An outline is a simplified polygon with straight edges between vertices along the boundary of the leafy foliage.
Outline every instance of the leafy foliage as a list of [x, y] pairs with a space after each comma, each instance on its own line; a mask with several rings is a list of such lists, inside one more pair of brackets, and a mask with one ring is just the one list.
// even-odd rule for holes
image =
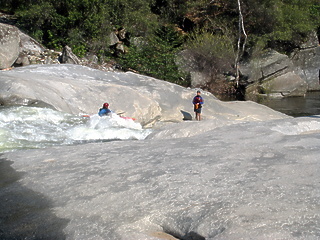
[[[266, 47], [271, 47], [281, 51], [288, 52], [295, 48], [303, 41], [310, 31], [316, 30], [320, 24], [320, 17], [319, 12], [320, 2], [317, 0], [307, 0], [303, 1], [297, 0], [249, 0], [244, 6], [244, 10], [246, 25], [248, 31], [251, 38], [251, 42], [255, 45], [257, 41], [264, 41]], [[291, 47], [285, 49], [286, 45]]]
[[174, 30], [172, 26], [163, 26], [156, 30], [153, 35], [146, 39], [143, 39], [138, 43], [130, 48], [128, 53], [123, 56], [121, 62], [126, 69], [133, 69], [139, 72], [139, 73], [176, 83], [181, 85], [188, 86], [189, 82], [185, 80], [185, 74], [179, 71], [175, 63], [176, 54], [179, 50], [182, 44], [183, 38]]
[[235, 54], [233, 47], [233, 38], [226, 35], [221, 35], [213, 34], [209, 32], [204, 32], [198, 31], [191, 34], [186, 44], [186, 49], [193, 53], [193, 57], [196, 59], [195, 62], [197, 65], [198, 70], [205, 69], [216, 73], [223, 72], [230, 70], [232, 64], [234, 60]]
[[[68, 44], [78, 56], [82, 56], [89, 52], [96, 54], [101, 58], [110, 57], [111, 53], [109, 46], [109, 35], [114, 29], [125, 28], [131, 35], [131, 45], [128, 54], [114, 61], [120, 61], [124, 68], [132, 68], [142, 73], [186, 85], [187, 83], [183, 81], [175, 63], [175, 55], [182, 47], [185, 39], [177, 39], [178, 30], [189, 36], [185, 46], [199, 59], [199, 67], [208, 68], [212, 72], [220, 73], [226, 69], [222, 65], [223, 60], [229, 65], [232, 50], [236, 44], [238, 28], [238, 14], [237, 1], [232, 0], [107, 0], [7, 0], [0, 2], [0, 8], [8, 13], [14, 14], [18, 21], [18, 26], [48, 47], [58, 49]], [[248, 49], [255, 49], [258, 45], [259, 49], [271, 47], [286, 53], [290, 52], [302, 42], [310, 32], [316, 30], [320, 33], [320, 0], [241, 0], [244, 23], [248, 37]], [[135, 37], [143, 37], [142, 44], [138, 45], [132, 44]], [[252, 55], [254, 50], [247, 53]], [[221, 60], [219, 56], [225, 57]]]
[[235, 56], [235, 51], [233, 41], [234, 37], [227, 34], [222, 35], [214, 34], [209, 32], [205, 32], [197, 31], [191, 35], [186, 43], [185, 49], [187, 50], [188, 56], [189, 59], [193, 59], [193, 70], [197, 72], [201, 72], [207, 83], [205, 87], [209, 89], [217, 95], [223, 94], [230, 90], [230, 87], [227, 82], [222, 79], [223, 74], [227, 75], [233, 71], [233, 67]]

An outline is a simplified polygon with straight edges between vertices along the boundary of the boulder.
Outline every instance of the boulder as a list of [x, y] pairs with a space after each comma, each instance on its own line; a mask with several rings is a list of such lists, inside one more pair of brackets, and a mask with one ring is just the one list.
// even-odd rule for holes
[[20, 37], [18, 28], [15, 27], [7, 24], [4, 24], [0, 23], [0, 69], [5, 69], [11, 67], [18, 57], [19, 56], [20, 48]]
[[288, 72], [288, 73], [283, 74], [263, 83], [261, 86], [265, 89], [266, 92], [271, 94], [278, 93], [285, 97], [296, 97], [303, 96], [306, 94], [308, 87], [307, 83], [298, 75], [292, 72]]
[[[248, 87], [247, 92], [249, 96], [256, 88], [269, 86], [269, 92], [277, 95], [288, 96], [301, 96], [305, 95], [304, 89], [306, 82], [307, 86], [306, 91], [313, 91], [320, 90], [320, 70], [319, 66], [320, 62], [320, 51], [319, 40], [316, 33], [312, 32], [304, 43], [301, 43], [299, 49], [293, 52], [290, 57], [272, 50], [268, 50], [267, 52], [256, 59], [240, 65], [240, 70], [243, 75], [248, 78], [253, 85]], [[293, 94], [282, 94], [285, 92], [292, 92], [292, 89], [296, 89]], [[284, 81], [280, 89], [276, 88], [279, 87], [280, 81]], [[293, 82], [287, 80], [289, 75]], [[271, 82], [266, 84], [265, 82], [271, 80]], [[272, 89], [272, 85], [276, 87], [275, 89]], [[296, 88], [300, 85], [299, 90]], [[264, 86], [261, 86], [262, 81]], [[293, 75], [298, 75], [298, 77]]]
[[[273, 50], [270, 50], [259, 58], [247, 64], [241, 65], [241, 73], [249, 78], [249, 81], [253, 81], [254, 84], [247, 87], [246, 95], [251, 99], [253, 95], [269, 93], [269, 97], [278, 96], [276, 97], [304, 96], [308, 90], [310, 90], [309, 86], [303, 73], [303, 70], [298, 67], [298, 65], [293, 63], [293, 62], [287, 55], [281, 54]], [[262, 90], [257, 90], [258, 89], [264, 89]]]
[[120, 41], [117, 35], [117, 32], [111, 32], [109, 36], [109, 42], [110, 40], [109, 44], [110, 46], [114, 46], [115, 45]]
[[[187, 89], [175, 84], [130, 72], [122, 73], [101, 71], [78, 65], [64, 64], [62, 65], [32, 65], [13, 69], [13, 70], [0, 73], [0, 102], [4, 105], [20, 104], [29, 105], [39, 104], [52, 107], [57, 110], [74, 114], [95, 114], [104, 102], [109, 102], [111, 110], [135, 118], [145, 126], [153, 126], [159, 122], [180, 122], [186, 119], [191, 119], [194, 114], [193, 111], [192, 99], [196, 93], [196, 89]], [[203, 110], [203, 119], [214, 119], [219, 118], [225, 120], [251, 121], [282, 118], [287, 116], [264, 106], [251, 102], [224, 102], [220, 101], [210, 93], [202, 92], [205, 102]]]
[[191, 72], [190, 73], [191, 83], [191, 87], [192, 87], [196, 88], [194, 87], [204, 86], [208, 81], [208, 79], [207, 74], [206, 74], [202, 72], [197, 71], [193, 71]]
[[316, 31], [312, 31], [309, 35], [306, 41], [304, 42], [300, 45], [300, 49], [317, 48], [319, 45], [319, 39], [317, 34]]
[[109, 46], [112, 51], [114, 55], [120, 55], [125, 53], [126, 51], [126, 45], [129, 45], [130, 43], [130, 42], [127, 35], [128, 35], [125, 29], [124, 28], [120, 28], [110, 33], [109, 38]]
[[190, 78], [191, 86], [192, 87], [198, 87], [205, 86], [211, 79], [208, 75], [208, 73], [202, 70], [200, 70], [198, 64], [197, 66], [197, 61], [194, 55], [188, 50], [184, 50], [177, 54], [175, 61], [180, 71], [188, 73]]
[[250, 80], [254, 82], [261, 81], [278, 76], [291, 70], [293, 66], [293, 64], [287, 55], [278, 53], [277, 51], [270, 49], [262, 55], [256, 59], [249, 62], [245, 64], [240, 64], [240, 70], [241, 74], [247, 76]]
[[20, 52], [22, 53], [26, 53], [30, 55], [40, 56], [46, 49], [43, 45], [38, 42], [37, 41], [26, 34], [20, 31], [19, 30], [20, 42]]
[[320, 118], [312, 117], [281, 119], [272, 121], [239, 123], [206, 131], [206, 127], [213, 123], [215, 119], [201, 122], [194, 121], [176, 124], [176, 132], [190, 129], [203, 132], [196, 135], [171, 139], [150, 139], [139, 141], [121, 141], [90, 143], [71, 146], [58, 146], [42, 149], [21, 150], [2, 154], [0, 161], [0, 217], [0, 239], [32, 239], [147, 240], [173, 239], [196, 240], [237, 240], [244, 239], [267, 240], [283, 239], [298, 240], [318, 240], [320, 235], [319, 225], [320, 221], [319, 209], [320, 203], [319, 190]]
[[65, 46], [63, 49], [62, 54], [60, 58], [60, 62], [62, 63], [73, 64], [80, 64], [80, 59], [74, 54], [69, 46]]
[[0, 69], [9, 68], [13, 66], [15, 67], [24, 66], [32, 64], [55, 64], [59, 63], [58, 58], [60, 53], [48, 50], [42, 45], [34, 39], [22, 32], [17, 28], [13, 26], [6, 24], [0, 23]]
[[314, 48], [308, 48], [297, 52], [292, 56], [292, 60], [294, 65], [297, 69], [302, 69], [299, 72], [300, 77], [304, 79], [307, 82], [309, 91], [316, 91], [320, 90], [320, 46], [318, 46]]

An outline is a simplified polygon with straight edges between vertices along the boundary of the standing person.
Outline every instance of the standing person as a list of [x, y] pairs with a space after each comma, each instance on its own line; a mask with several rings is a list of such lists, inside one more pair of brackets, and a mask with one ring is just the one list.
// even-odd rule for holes
[[201, 93], [198, 89], [197, 94], [193, 99], [193, 101], [195, 116], [196, 120], [200, 121], [201, 119], [201, 114], [202, 106], [204, 103], [204, 101], [201, 95]]
[[108, 103], [104, 103], [102, 109], [101, 107], [98, 113], [98, 114], [101, 118], [102, 116], [106, 116], [111, 113], [113, 112], [109, 109], [109, 105]]

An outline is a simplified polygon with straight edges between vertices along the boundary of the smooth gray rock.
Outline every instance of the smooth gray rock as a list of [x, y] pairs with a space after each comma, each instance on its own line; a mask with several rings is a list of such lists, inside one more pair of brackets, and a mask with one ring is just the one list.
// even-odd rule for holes
[[4, 24], [0, 23], [0, 70], [5, 69], [11, 67], [18, 57], [19, 56], [20, 48], [19, 44], [20, 42], [19, 30], [15, 27], [7, 24]]
[[[192, 112], [191, 100], [195, 93], [195, 89], [186, 89], [174, 84], [131, 73], [108, 73], [76, 65], [54, 65], [44, 66], [34, 65], [0, 73], [0, 96], [3, 104], [33, 104], [41, 102], [59, 110], [77, 114], [90, 109], [95, 113], [107, 97], [116, 109], [135, 116], [146, 123], [156, 121], [154, 133], [146, 140], [103, 142], [2, 153], [0, 162], [0, 238], [9, 239], [33, 238], [42, 239], [99, 239], [110, 240], [119, 239], [156, 240], [163, 236], [187, 240], [202, 239], [210, 240], [271, 239], [315, 240], [320, 238], [319, 226], [320, 222], [320, 183], [317, 178], [320, 167], [318, 159], [320, 152], [320, 117], [292, 118], [253, 102], [221, 102], [208, 92], [203, 92], [205, 103], [203, 113], [205, 121], [185, 121], [181, 123], [183, 117]], [[177, 123], [164, 124], [169, 121]]]
[[26, 34], [20, 31], [19, 30], [20, 43], [21, 47], [20, 52], [23, 53], [30, 54], [34, 55], [39, 56], [46, 50], [45, 47], [38, 42], [37, 41]]
[[80, 59], [74, 54], [69, 46], [65, 46], [63, 49], [60, 62], [62, 63], [73, 64], [80, 64]]
[[318, 47], [320, 42], [319, 41], [319, 37], [318, 39], [317, 33], [316, 31], [312, 31], [309, 35], [307, 39], [307, 41], [306, 41], [300, 45], [300, 48], [303, 49], [317, 48]]
[[[269, 94], [269, 96], [280, 95], [284, 97], [299, 96], [304, 96], [309, 90], [316, 90], [318, 84], [319, 85], [317, 74], [318, 74], [318, 69], [316, 65], [320, 60], [317, 59], [320, 55], [316, 53], [311, 56], [311, 52], [315, 53], [314, 50], [302, 50], [293, 58], [289, 58], [287, 55], [281, 54], [273, 50], [271, 50], [257, 59], [247, 64], [241, 66], [241, 73], [248, 76], [250, 80], [255, 82], [247, 88], [246, 94], [247, 96], [261, 94], [257, 89], [263, 89], [263, 93]], [[304, 55], [304, 52], [310, 52], [308, 56]]]
[[120, 41], [116, 33], [117, 32], [111, 32], [109, 36], [109, 42], [110, 40], [109, 45], [111, 46], [115, 45]]
[[308, 86], [308, 90], [312, 91], [319, 90], [320, 90], [320, 46], [317, 47], [303, 50], [302, 50], [298, 52], [292, 57], [294, 65], [298, 68], [300, 68], [299, 75], [307, 82]]
[[[37, 208], [29, 209], [34, 223], [41, 221], [43, 229], [31, 224], [26, 215], [16, 215], [14, 221], [22, 223], [16, 228], [10, 228], [6, 221], [0, 221], [0, 236], [5, 233], [12, 238], [19, 236], [42, 236], [46, 233], [55, 233], [61, 237], [61, 228], [66, 239], [122, 239], [155, 240], [155, 233], [163, 232], [181, 239], [231, 240], [250, 239], [264, 240], [269, 239], [315, 240], [320, 238], [320, 191], [319, 172], [320, 118], [316, 116], [312, 118], [295, 118], [258, 122], [240, 123], [213, 129], [194, 136], [171, 139], [152, 139], [141, 141], [128, 141], [85, 144], [73, 146], [3, 153], [1, 162], [11, 166], [12, 175], [17, 176], [1, 186], [1, 198], [7, 201], [0, 201], [1, 210], [5, 204], [6, 211], [2, 210], [1, 217], [9, 221], [15, 216], [9, 214], [17, 208], [15, 191], [33, 196], [33, 203], [44, 203]], [[192, 130], [206, 128], [208, 122], [216, 120], [188, 123], [197, 127]], [[30, 198], [22, 198], [17, 206], [33, 206]]]
[[[48, 105], [59, 111], [75, 114], [96, 114], [104, 102], [109, 102], [112, 110], [123, 115], [136, 118], [143, 126], [152, 126], [158, 122], [180, 122], [194, 116], [193, 110], [192, 99], [196, 93], [196, 89], [187, 89], [178, 85], [137, 74], [131, 72], [121, 73], [101, 71], [78, 65], [73, 65], [66, 64], [62, 65], [33, 65], [17, 68], [10, 71], [0, 72], [0, 101], [2, 105], [23, 104], [27, 105], [40, 104]], [[203, 111], [203, 119], [217, 119], [247, 121], [266, 120], [270, 119], [287, 118], [287, 116], [271, 109], [253, 102], [222, 102], [208, 92], [203, 92], [202, 96], [205, 100]]]
[[253, 60], [248, 63], [240, 65], [240, 70], [243, 75], [247, 76], [250, 80], [255, 82], [267, 80], [269, 78], [273, 78], [280, 75], [285, 73], [293, 69], [293, 64], [287, 55], [278, 53], [277, 51], [270, 49], [264, 53], [264, 54]]
[[306, 82], [298, 75], [292, 72], [288, 72], [272, 79], [262, 84], [263, 88], [267, 90], [265, 91], [271, 94], [276, 93], [281, 93], [282, 96], [289, 97], [297, 97], [304, 96], [308, 90], [308, 86]]

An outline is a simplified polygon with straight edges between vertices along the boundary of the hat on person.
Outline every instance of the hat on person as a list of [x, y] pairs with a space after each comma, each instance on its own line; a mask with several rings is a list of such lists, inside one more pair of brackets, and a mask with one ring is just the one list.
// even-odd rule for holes
[[108, 103], [104, 103], [103, 106], [103, 108], [108, 108], [109, 106], [109, 104]]

